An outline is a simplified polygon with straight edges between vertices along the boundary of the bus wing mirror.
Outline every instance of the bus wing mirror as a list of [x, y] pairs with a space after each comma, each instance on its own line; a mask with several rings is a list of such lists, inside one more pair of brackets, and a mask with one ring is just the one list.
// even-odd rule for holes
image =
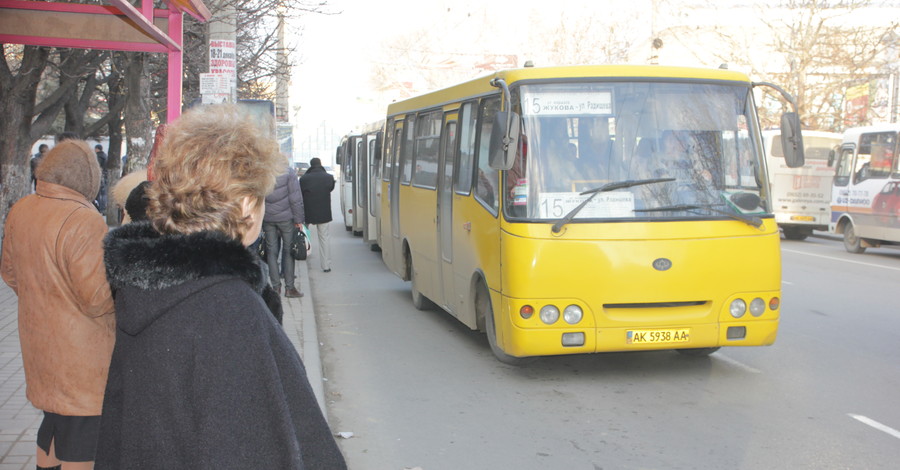
[[512, 168], [516, 155], [520, 130], [520, 119], [517, 113], [506, 111], [500, 111], [494, 117], [490, 141], [489, 154], [489, 165], [492, 169], [499, 170], [508, 170]]
[[833, 167], [836, 157], [836, 149], [831, 149], [828, 156], [827, 165], [829, 167]]
[[802, 139], [800, 119], [798, 114], [794, 112], [787, 112], [782, 115], [781, 120], [781, 141], [783, 153], [787, 166], [791, 168], [798, 168], [804, 166], [804, 149]]

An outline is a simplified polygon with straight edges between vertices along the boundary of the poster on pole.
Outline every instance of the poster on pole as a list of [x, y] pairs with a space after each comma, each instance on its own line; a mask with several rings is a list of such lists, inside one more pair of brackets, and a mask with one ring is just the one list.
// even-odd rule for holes
[[236, 46], [234, 40], [214, 39], [209, 41], [209, 74], [219, 74], [227, 77], [230, 88], [229, 93], [233, 95], [236, 93]]

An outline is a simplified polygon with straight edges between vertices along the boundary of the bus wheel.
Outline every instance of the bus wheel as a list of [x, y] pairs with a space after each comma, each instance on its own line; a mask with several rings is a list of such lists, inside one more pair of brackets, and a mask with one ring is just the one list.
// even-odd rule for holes
[[856, 235], [854, 226], [853, 226], [852, 222], [848, 222], [844, 228], [844, 237], [843, 241], [846, 251], [853, 253], [862, 253], [867, 249], [861, 245], [861, 238]]
[[791, 227], [783, 227], [783, 232], [785, 239], [790, 240], [804, 240], [811, 234], [806, 230], [801, 228]]
[[433, 309], [436, 305], [420, 292], [417, 286], [417, 276], [415, 275], [415, 271], [410, 261], [409, 268], [409, 275], [411, 283], [411, 288], [412, 302], [416, 309], [423, 311]]
[[498, 345], [494, 320], [493, 310], [487, 288], [481, 285], [476, 292], [475, 305], [478, 312], [482, 313], [484, 320], [486, 335], [492, 352], [499, 361], [505, 364], [516, 366], [524, 365], [534, 361], [535, 357], [517, 357], [506, 354]]
[[719, 350], [719, 347], [711, 347], [709, 348], [703, 348], [681, 349], [677, 349], [676, 351], [681, 354], [686, 356], [695, 357], [703, 357], [708, 356], [713, 353]]

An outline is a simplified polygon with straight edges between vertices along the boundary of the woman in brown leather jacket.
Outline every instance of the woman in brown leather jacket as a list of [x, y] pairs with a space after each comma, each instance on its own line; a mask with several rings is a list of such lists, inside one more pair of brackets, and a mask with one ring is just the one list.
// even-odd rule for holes
[[96, 197], [100, 184], [100, 168], [95, 155], [86, 142], [79, 140], [68, 140], [60, 143], [46, 154], [36, 172], [36, 193], [26, 196], [13, 205], [6, 220], [0, 269], [3, 280], [18, 294], [18, 324], [29, 402], [45, 413], [37, 438], [37, 469], [91, 469], [93, 465], [105, 386], [115, 335], [113, 303], [104, 271], [102, 242], [108, 227], [91, 202]]

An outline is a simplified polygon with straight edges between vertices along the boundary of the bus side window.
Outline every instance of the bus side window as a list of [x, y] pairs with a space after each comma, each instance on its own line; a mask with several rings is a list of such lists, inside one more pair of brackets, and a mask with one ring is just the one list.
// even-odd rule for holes
[[437, 181], [438, 158], [442, 117], [442, 112], [438, 110], [418, 115], [416, 127], [415, 169], [412, 182], [414, 186], [431, 189], [435, 189]]
[[890, 174], [896, 137], [896, 132], [877, 132], [873, 133], [865, 133], [860, 136], [860, 143], [855, 164], [853, 183], [858, 183], [867, 179], [876, 178], [880, 179], [885, 178]]
[[496, 214], [499, 206], [498, 181], [498, 172], [489, 166], [489, 148], [494, 116], [499, 110], [499, 99], [491, 99], [483, 101], [479, 115], [479, 119], [476, 154], [477, 166], [476, 170], [475, 193], [476, 198], [484, 204], [492, 213]]
[[389, 181], [393, 164], [393, 159], [395, 154], [393, 150], [394, 134], [393, 130], [394, 128], [394, 124], [393, 119], [390, 119], [385, 126], [385, 140], [383, 148], [384, 149], [383, 162], [383, 169], [382, 173], [383, 181]]
[[476, 122], [474, 110], [475, 102], [467, 102], [462, 105], [460, 115], [459, 140], [459, 163], [456, 173], [454, 185], [455, 193], [467, 195], [471, 193], [475, 145], [476, 127]]
[[401, 177], [400, 182], [405, 185], [409, 185], [412, 173], [413, 153], [415, 141], [414, 124], [414, 120], [415, 116], [407, 116], [405, 120], [404, 129], [404, 137], [400, 153]]

